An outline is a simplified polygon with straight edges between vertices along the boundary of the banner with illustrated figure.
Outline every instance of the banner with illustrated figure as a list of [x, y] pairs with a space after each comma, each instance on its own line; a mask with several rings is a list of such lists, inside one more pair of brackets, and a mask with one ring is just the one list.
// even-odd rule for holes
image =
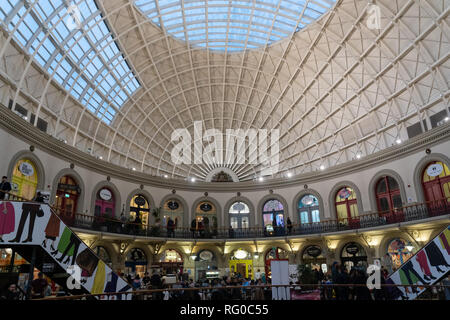
[[[386, 284], [413, 285], [419, 285], [423, 284], [430, 285], [434, 284], [446, 275], [450, 270], [450, 225], [437, 236], [414, 255], [386, 280]], [[426, 287], [389, 287], [392, 296], [397, 299], [412, 300], [425, 291]]]
[[[0, 244], [41, 246], [56, 262], [74, 278], [79, 281], [80, 285], [93, 294], [117, 292], [127, 292], [132, 290], [128, 284], [116, 274], [84, 243], [60, 219], [56, 214], [52, 213], [50, 207], [46, 204], [26, 202], [0, 202]], [[120, 295], [118, 299], [131, 299], [131, 295]], [[73, 270], [79, 270], [78, 280]]]

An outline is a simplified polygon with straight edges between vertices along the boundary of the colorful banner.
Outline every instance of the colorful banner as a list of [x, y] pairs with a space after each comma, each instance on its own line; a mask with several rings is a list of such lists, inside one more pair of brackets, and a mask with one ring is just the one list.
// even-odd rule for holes
[[[80, 240], [80, 238], [64, 224], [57, 215], [52, 213], [49, 206], [45, 204], [26, 202], [0, 202], [0, 243], [15, 245], [23, 245], [40, 246], [45, 249], [49, 256], [65, 270], [73, 266], [78, 266], [81, 270], [81, 276], [80, 283], [85, 289], [93, 294], [99, 293], [122, 292], [132, 291], [127, 283], [116, 275], [109, 266], [104, 263], [87, 245]], [[127, 299], [131, 299], [131, 295], [127, 295], [119, 298]], [[74, 272], [67, 272], [74, 275], [75, 276]]]
[[[450, 270], [450, 225], [413, 256], [386, 280], [386, 284], [411, 285], [433, 285], [446, 275]], [[427, 289], [424, 287], [407, 287], [390, 287], [391, 296], [396, 299], [413, 300]]]

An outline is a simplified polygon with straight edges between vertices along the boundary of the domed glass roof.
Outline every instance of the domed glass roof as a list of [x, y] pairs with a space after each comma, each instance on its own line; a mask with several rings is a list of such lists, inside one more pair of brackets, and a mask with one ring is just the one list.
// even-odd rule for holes
[[335, 0], [289, 0], [230, 1], [226, 0], [203, 1], [153, 0], [137, 0], [135, 4], [152, 22], [164, 29], [173, 36], [197, 46], [222, 51], [239, 51], [261, 47], [283, 39], [318, 19], [334, 5]]

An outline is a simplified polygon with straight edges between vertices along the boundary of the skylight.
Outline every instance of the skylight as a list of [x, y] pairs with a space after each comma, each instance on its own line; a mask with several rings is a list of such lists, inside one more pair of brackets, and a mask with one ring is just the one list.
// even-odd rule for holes
[[283, 39], [305, 27], [319, 18], [333, 6], [336, 0], [249, 0], [245, 1], [213, 0], [208, 1], [188, 0], [181, 1], [177, 0], [136, 0], [134, 5], [155, 24], [163, 28], [173, 36], [194, 45], [214, 50], [229, 51], [239, 51], [261, 47]]
[[0, 20], [9, 31], [13, 33], [15, 38], [53, 78], [57, 82], [70, 92], [72, 96], [107, 124], [111, 123], [117, 111], [132, 94], [140, 87], [139, 83], [120, 50], [99, 9], [94, 0], [77, 0], [73, 1], [53, 0], [40, 0], [28, 1], [29, 5], [22, 0], [0, 0]]

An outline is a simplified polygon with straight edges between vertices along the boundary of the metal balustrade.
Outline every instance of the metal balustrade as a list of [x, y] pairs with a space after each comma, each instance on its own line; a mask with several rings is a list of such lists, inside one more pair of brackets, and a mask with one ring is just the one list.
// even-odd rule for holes
[[[110, 217], [79, 214], [72, 215], [56, 207], [51, 207], [54, 211], [63, 221], [68, 226], [82, 229], [119, 234], [149, 237], [189, 239], [239, 239], [296, 236], [336, 232], [370, 228], [395, 224], [412, 221], [417, 221], [433, 217], [450, 214], [450, 198], [406, 206], [389, 211], [366, 214], [349, 219], [328, 220], [314, 223], [296, 224], [290, 229], [286, 227], [274, 227], [274, 231], [268, 232], [264, 227], [235, 228], [237, 229], [208, 227], [194, 230], [188, 227], [177, 227], [169, 229], [165, 226], [137, 224], [130, 222], [124, 222]], [[16, 201], [30, 201], [10, 194], [9, 200]]]

